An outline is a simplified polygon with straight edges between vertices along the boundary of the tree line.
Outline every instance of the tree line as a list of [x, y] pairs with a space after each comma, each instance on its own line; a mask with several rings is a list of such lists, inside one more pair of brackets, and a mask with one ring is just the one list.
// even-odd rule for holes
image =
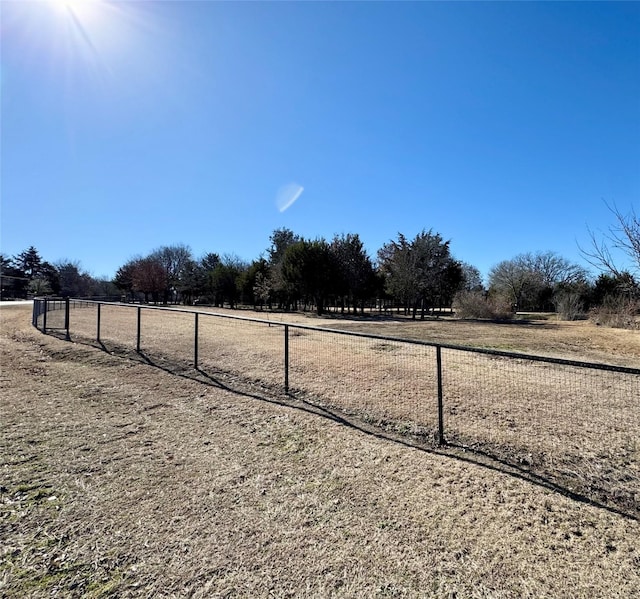
[[[640, 232], [637, 216], [624, 217], [616, 212], [626, 227], [614, 231], [638, 269], [635, 273], [615, 268], [607, 243], [594, 240], [594, 250], [582, 254], [602, 271], [594, 281], [585, 268], [549, 251], [521, 254], [497, 264], [489, 271], [486, 287], [477, 268], [453, 257], [449, 241], [433, 230], [423, 230], [411, 239], [400, 233], [379, 249], [374, 259], [367, 252], [358, 235], [353, 233], [336, 235], [329, 241], [323, 238], [306, 239], [286, 228], [277, 229], [270, 235], [270, 245], [259, 259], [248, 262], [235, 255], [221, 255], [211, 252], [197, 258], [186, 244], [162, 246], [146, 255], [133, 257], [120, 267], [112, 281], [97, 280], [82, 270], [79, 264], [68, 261], [52, 264], [42, 259], [34, 246], [12, 258], [0, 257], [3, 298], [33, 295], [54, 295], [84, 297], [117, 295], [122, 300], [161, 303], [203, 304], [235, 308], [243, 304], [257, 309], [314, 310], [320, 315], [328, 311], [364, 314], [367, 309], [395, 310], [415, 318], [424, 318], [430, 311], [453, 307], [460, 317], [508, 318], [516, 311], [556, 311], [566, 318], [577, 318], [594, 309], [625, 310], [634, 322], [640, 303], [640, 244], [634, 245]], [[620, 231], [629, 233], [630, 239], [620, 237]]]
[[24, 299], [35, 296], [88, 297], [104, 297], [116, 295], [118, 291], [112, 281], [94, 277], [82, 269], [80, 262], [68, 260], [61, 260], [53, 264], [43, 259], [39, 252], [34, 246], [30, 247], [12, 258], [0, 253], [0, 298], [5, 299]]
[[167, 303], [201, 303], [220, 306], [250, 305], [257, 309], [314, 310], [320, 315], [329, 310], [345, 313], [362, 313], [372, 307], [393, 307], [415, 317], [419, 312], [422, 318], [429, 309], [450, 306], [457, 291], [470, 286], [481, 287], [480, 272], [473, 267], [454, 259], [450, 251], [450, 243], [433, 231], [423, 231], [410, 240], [402, 234], [379, 249], [376, 262], [369, 256], [358, 234], [335, 235], [330, 242], [322, 238], [306, 239], [285, 228], [274, 230], [270, 238], [270, 246], [263, 256], [251, 262], [244, 261], [234, 255], [207, 253], [196, 261], [187, 245], [162, 246], [145, 256], [135, 257], [119, 268], [113, 282], [128, 299]]

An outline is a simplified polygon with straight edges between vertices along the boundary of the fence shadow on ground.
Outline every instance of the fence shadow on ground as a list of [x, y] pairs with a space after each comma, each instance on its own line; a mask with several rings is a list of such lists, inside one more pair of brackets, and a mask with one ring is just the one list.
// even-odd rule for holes
[[[139, 362], [178, 377], [212, 387], [242, 397], [302, 411], [331, 421], [376, 438], [430, 454], [441, 456], [501, 473], [562, 495], [574, 501], [580, 502], [635, 521], [640, 521], [640, 507], [632, 502], [619, 502], [611, 501], [596, 490], [592, 493], [569, 488], [564, 482], [545, 473], [537, 472], [528, 467], [508, 461], [486, 449], [472, 448], [451, 442], [439, 447], [431, 437], [421, 437], [395, 432], [384, 427], [368, 423], [359, 418], [332, 407], [322, 405], [321, 401], [304, 394], [293, 392], [286, 393], [282, 387], [256, 384], [244, 379], [236, 373], [206, 370], [185, 363], [181, 364], [166, 358], [152, 358], [144, 353], [93, 340], [74, 338], [74, 343], [101, 350], [107, 354]], [[68, 340], [63, 333], [52, 332], [48, 333], [62, 340]]]

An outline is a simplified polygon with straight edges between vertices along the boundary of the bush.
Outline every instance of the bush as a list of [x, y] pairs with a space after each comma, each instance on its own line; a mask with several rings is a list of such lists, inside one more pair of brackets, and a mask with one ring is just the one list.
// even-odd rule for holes
[[486, 297], [484, 293], [479, 291], [461, 291], [456, 294], [452, 306], [456, 317], [463, 319], [480, 319], [503, 320], [510, 319], [513, 315], [513, 311], [511, 305], [507, 301], [500, 297]]
[[640, 301], [635, 299], [619, 295], [614, 296], [606, 296], [601, 305], [594, 308], [589, 312], [590, 320], [596, 324], [615, 328], [636, 329], [640, 329]]
[[577, 293], [565, 292], [557, 295], [554, 301], [558, 317], [562, 320], [572, 321], [582, 319], [585, 317], [584, 303], [582, 300], [581, 295]]

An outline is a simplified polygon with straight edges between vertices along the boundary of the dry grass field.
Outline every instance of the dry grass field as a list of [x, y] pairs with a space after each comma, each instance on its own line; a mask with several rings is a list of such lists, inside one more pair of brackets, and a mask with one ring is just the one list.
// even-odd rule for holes
[[[494, 373], [504, 368], [492, 358], [469, 364], [467, 356], [444, 352], [446, 427], [460, 437], [459, 446], [481, 438], [488, 448], [515, 447], [524, 467], [483, 457], [479, 451], [434, 447], [426, 437], [433, 429], [433, 348], [336, 336], [329, 345], [319, 331], [293, 330], [290, 341], [290, 396], [282, 389], [282, 328], [200, 316], [199, 368], [193, 370], [193, 314], [142, 311], [141, 354], [135, 352], [135, 309], [102, 308], [101, 345], [95, 342], [95, 307], [72, 311], [72, 342], [36, 331], [30, 324], [30, 307], [1, 308], [0, 595], [10, 597], [632, 597], [640, 594], [640, 524], [632, 511], [638, 496], [625, 477], [637, 484], [637, 408], [638, 396], [634, 381], [598, 372], [587, 384], [561, 369], [544, 364], [534, 380], [534, 395], [514, 406], [514, 399], [532, 387], [530, 363], [514, 363], [501, 380], [518, 381], [501, 397]], [[638, 346], [622, 332], [615, 340], [625, 350], [606, 362], [638, 365]], [[577, 490], [553, 477], [552, 448], [569, 457], [561, 466], [578, 468], [566, 480], [577, 480]], [[583, 358], [614, 351], [595, 327]], [[628, 493], [620, 498], [602, 488], [585, 493], [596, 478]], [[521, 332], [510, 349], [533, 352], [532, 341]], [[419, 325], [365, 323], [384, 326], [400, 337]], [[614, 395], [618, 406], [584, 405], [588, 392], [599, 402]], [[314, 324], [362, 328], [364, 322], [320, 321]], [[612, 472], [589, 472], [589, 465], [612, 463]], [[580, 350], [567, 354], [554, 346], [543, 351], [575, 359]], [[434, 340], [438, 323], [420, 323]], [[483, 338], [455, 341], [488, 345]], [[468, 397], [476, 389], [475, 405]]]
[[640, 368], [640, 335], [637, 330], [616, 329], [598, 326], [589, 321], [561, 321], [550, 315], [543, 319], [518, 320], [499, 323], [483, 321], [445, 320], [445, 327], [442, 320], [414, 321], [403, 319], [398, 320], [346, 322], [337, 321], [330, 326], [336, 328], [365, 332], [387, 333], [405, 338], [496, 349], [508, 351], [619, 365]]
[[[434, 445], [438, 428], [436, 351], [434, 347], [327, 332], [326, 326], [410, 338], [476, 346], [534, 352], [544, 346], [545, 330], [548, 340], [545, 353], [576, 360], [593, 359], [596, 350], [609, 356], [615, 353], [618, 362], [632, 363], [638, 336], [634, 331], [613, 331], [594, 326], [564, 326], [554, 321], [545, 324], [499, 324], [455, 321], [421, 322], [305, 318], [301, 315], [239, 314], [263, 318], [258, 322], [238, 319], [238, 311], [221, 311], [227, 318], [200, 313], [198, 324], [198, 364], [203, 372], [221, 379], [229, 376], [282, 395], [284, 382], [284, 318], [309, 328], [289, 327], [289, 383], [291, 394], [316, 406], [338, 410], [344, 415]], [[466, 352], [447, 348], [442, 351], [445, 436], [450, 445], [490, 456], [568, 491], [640, 516], [640, 376]], [[189, 368], [194, 362], [195, 315], [192, 311], [114, 306], [101, 306], [101, 347], [125, 353], [136, 347], [137, 309], [141, 309], [141, 353], [150, 363], [168, 368]], [[74, 340], [94, 344], [98, 309], [95, 304], [80, 304], [71, 311], [71, 333]], [[61, 312], [49, 314], [49, 323], [60, 317]], [[573, 353], [564, 351], [573, 339]], [[576, 341], [580, 335], [591, 343]]]

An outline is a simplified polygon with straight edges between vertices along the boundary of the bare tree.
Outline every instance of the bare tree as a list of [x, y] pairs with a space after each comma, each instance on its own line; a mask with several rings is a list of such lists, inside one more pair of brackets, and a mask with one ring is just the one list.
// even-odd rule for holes
[[468, 291], [480, 291], [484, 290], [484, 287], [481, 274], [477, 267], [465, 262], [460, 262], [460, 267], [462, 271], [462, 278], [461, 289]]
[[532, 272], [537, 273], [541, 280], [542, 284], [551, 287], [558, 285], [566, 285], [578, 282], [586, 279], [588, 275], [586, 270], [579, 265], [571, 263], [566, 259], [551, 251], [522, 254], [522, 263]]
[[166, 291], [167, 285], [167, 276], [166, 271], [162, 263], [157, 257], [150, 256], [135, 261], [132, 266], [131, 278], [133, 291], [144, 293], [146, 303], [149, 301], [150, 294], [154, 302], [158, 303], [160, 294]]
[[514, 259], [502, 261], [490, 269], [489, 275], [489, 289], [494, 295], [496, 294], [508, 299], [514, 309], [521, 307], [525, 298], [536, 285], [533, 274], [523, 263], [519, 256]]
[[165, 270], [166, 282], [166, 286], [163, 292], [163, 301], [165, 304], [178, 299], [178, 293], [185, 271], [189, 266], [193, 260], [190, 247], [183, 244], [168, 246], [163, 246], [151, 253], [149, 257], [159, 262]]
[[598, 269], [610, 272], [616, 276], [621, 276], [628, 268], [619, 268], [613, 256], [611, 247], [624, 253], [631, 262], [630, 270], [636, 275], [640, 275], [640, 219], [633, 207], [628, 214], [624, 214], [614, 205], [605, 204], [612, 213], [616, 220], [615, 224], [609, 227], [608, 231], [599, 236], [592, 230], [588, 229], [591, 245], [589, 249], [578, 247], [585, 260]]
[[513, 259], [503, 261], [492, 268], [489, 274], [489, 287], [491, 292], [498, 294], [508, 299], [515, 309], [525, 310], [538, 309], [552, 309], [553, 296], [556, 291], [585, 282], [588, 278], [586, 270], [580, 266], [572, 263], [552, 251], [520, 254]]

